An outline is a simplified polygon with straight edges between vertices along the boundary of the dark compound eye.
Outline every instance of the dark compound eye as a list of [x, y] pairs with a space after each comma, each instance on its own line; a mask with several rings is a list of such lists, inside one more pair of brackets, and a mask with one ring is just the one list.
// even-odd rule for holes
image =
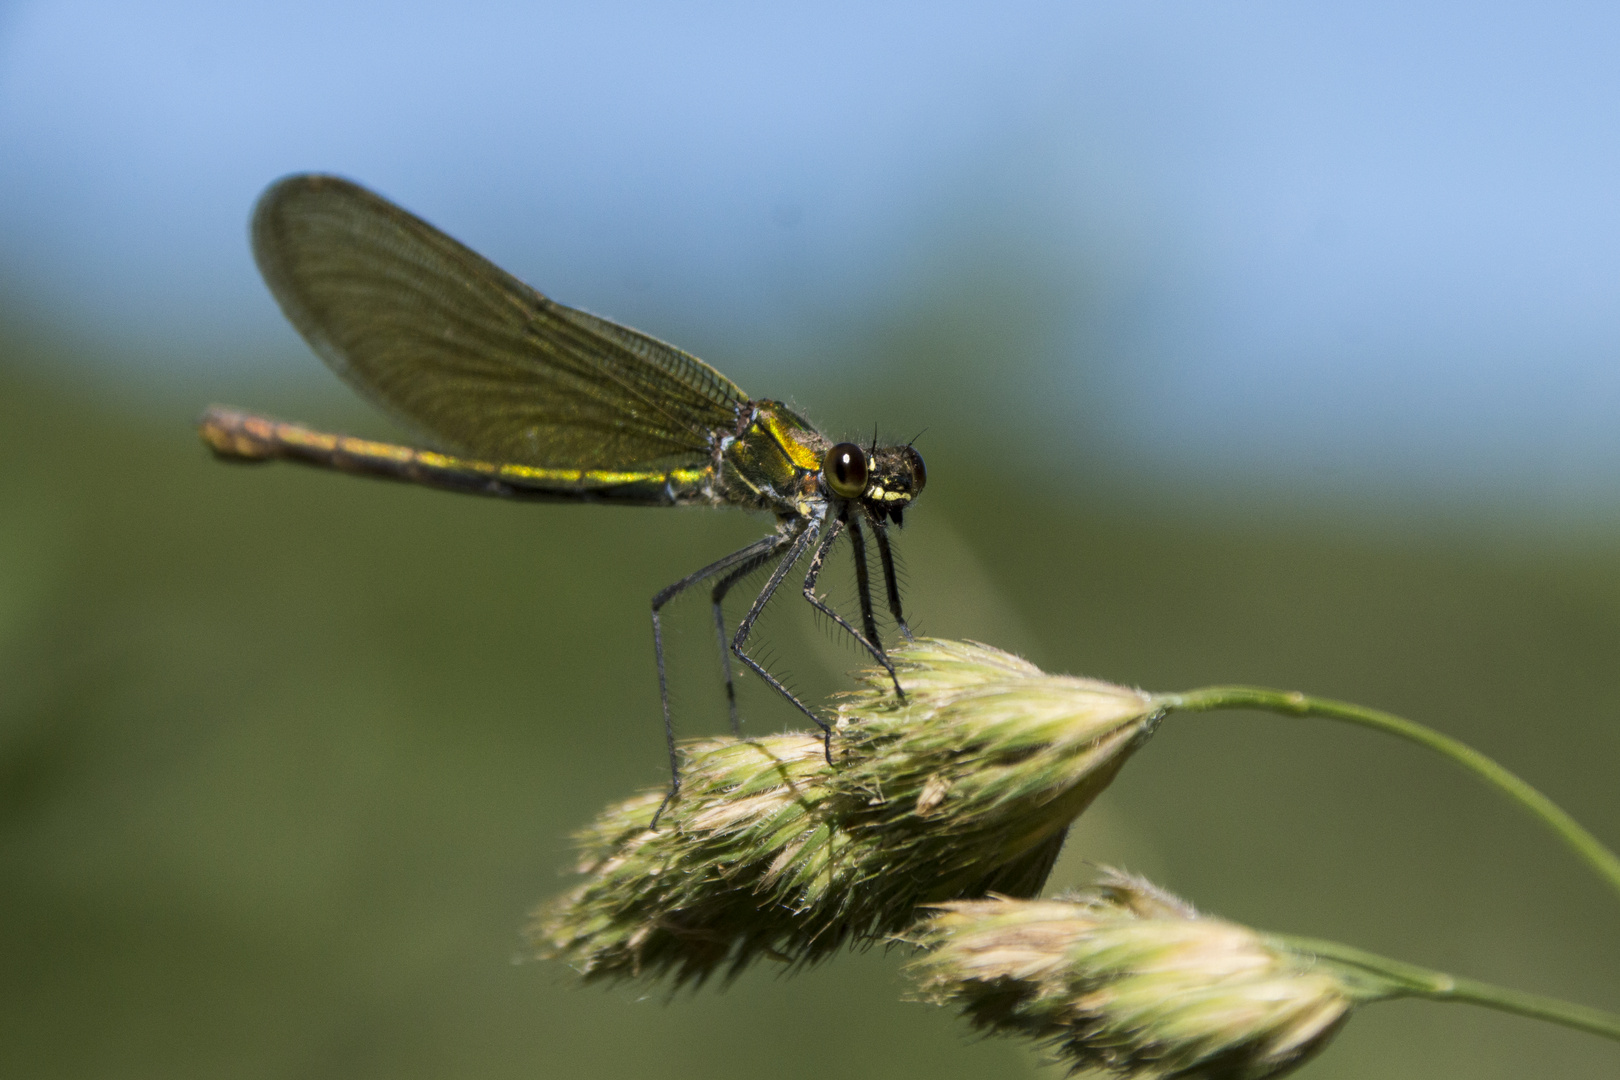
[[857, 498], [866, 490], [868, 478], [868, 468], [865, 452], [858, 445], [846, 442], [834, 445], [826, 452], [821, 473], [828, 488], [834, 494], [843, 498]]
[[905, 446], [905, 452], [910, 471], [912, 482], [912, 494], [919, 492], [926, 486], [927, 477], [926, 469], [921, 455], [911, 446]]

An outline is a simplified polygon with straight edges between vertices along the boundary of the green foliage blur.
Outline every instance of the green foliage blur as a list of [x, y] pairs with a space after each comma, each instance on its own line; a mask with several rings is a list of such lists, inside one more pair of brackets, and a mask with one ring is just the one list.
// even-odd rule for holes
[[[230, 466], [210, 459], [190, 424], [218, 387], [171, 385], [131, 395], [44, 350], [26, 363], [0, 341], [0, 1075], [15, 1077], [390, 1077], [887, 1078], [1057, 1075], [1021, 1046], [972, 1039], [948, 1013], [902, 1000], [898, 953], [851, 954], [789, 980], [767, 970], [670, 1000], [660, 986], [580, 990], [557, 965], [521, 961], [518, 931], [531, 907], [568, 885], [569, 835], [606, 803], [665, 780], [647, 605], [656, 589], [763, 532], [769, 523], [734, 513], [510, 505], [286, 466]], [[899, 537], [914, 627], [1014, 649], [1044, 667], [1171, 691], [1219, 681], [1276, 684], [1390, 709], [1467, 740], [1529, 778], [1611, 844], [1620, 843], [1620, 534], [1482, 514], [1406, 518], [1286, 497], [1178, 491], [1084, 459], [1053, 418], [973, 406], [979, 391], [923, 321], [873, 336], [874, 376], [843, 368], [829, 391], [801, 364], [787, 388], [717, 361], [755, 394], [789, 397], [840, 436], [880, 416], [890, 437], [922, 427], [931, 483]], [[1369, 733], [1268, 716], [1175, 718], [1077, 827], [1051, 888], [1082, 883], [1100, 861], [1142, 872], [1211, 911], [1266, 929], [1333, 938], [1411, 961], [1613, 1009], [1620, 1005], [1620, 902], [1513, 809], [1444, 763]], [[1620, 1074], [1620, 1048], [1583, 1035], [1462, 1008], [1402, 1002], [1368, 1009], [1303, 1078], [1598, 1077]], [[761, 628], [765, 656], [812, 697], [844, 689], [860, 658], [786, 589]], [[683, 733], [724, 731], [716, 648], [705, 599], [691, 597], [671, 617], [675, 703]], [[791, 711], [756, 679], [739, 688], [752, 731], [798, 726]], [[333, 379], [313, 410], [376, 429]], [[846, 554], [828, 582], [835, 601], [853, 601]], [[251, 409], [285, 404], [240, 393], [226, 400]]]

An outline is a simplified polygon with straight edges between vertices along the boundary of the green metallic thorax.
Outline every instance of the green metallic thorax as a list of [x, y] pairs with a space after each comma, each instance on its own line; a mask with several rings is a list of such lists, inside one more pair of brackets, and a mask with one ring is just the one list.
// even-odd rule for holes
[[718, 448], [717, 489], [718, 501], [751, 509], [770, 510], [781, 516], [798, 517], [808, 516], [813, 505], [825, 501], [818, 480], [824, 454], [831, 444], [804, 419], [779, 402], [757, 399], [741, 410], [737, 434], [723, 438]]

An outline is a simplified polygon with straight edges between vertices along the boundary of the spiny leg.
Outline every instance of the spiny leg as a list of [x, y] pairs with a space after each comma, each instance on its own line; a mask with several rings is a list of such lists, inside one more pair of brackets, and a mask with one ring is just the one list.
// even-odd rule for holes
[[723, 612], [723, 600], [733, 585], [755, 571], [791, 540], [783, 534], [776, 534], [777, 543], [774, 547], [755, 556], [730, 571], [715, 585], [711, 595], [711, 600], [721, 659], [731, 728], [734, 735], [740, 737], [741, 733], [732, 671], [730, 661], [730, 652]]
[[856, 517], [847, 517], [848, 527], [854, 556], [857, 590], [864, 629], [869, 640], [881, 644], [873, 610], [870, 591], [869, 570], [863, 533]]
[[825, 754], [828, 764], [832, 764], [830, 745], [831, 727], [813, 712], [770, 672], [746, 653], [743, 648], [754, 624], [790, 570], [803, 556], [806, 549], [815, 541], [822, 528], [822, 518], [814, 518], [805, 523], [802, 528], [741, 621], [731, 643], [731, 651], [769, 685], [775, 689], [815, 723], [822, 730]]
[[873, 517], [871, 521], [879, 550], [881, 564], [885, 580], [889, 608], [898, 625], [899, 630], [904, 639], [909, 642], [914, 640], [912, 632], [903, 616], [893, 557], [887, 532], [886, 525], [881, 521]]
[[901, 688], [893, 665], [880, 645], [860, 633], [835, 610], [816, 595], [814, 588], [828, 551], [847, 522], [847, 509], [836, 518], [812, 557], [803, 589], [804, 598], [819, 611], [830, 618], [864, 646], [889, 674], [900, 700], [904, 702], [904, 693]]
[[651, 603], [656, 663], [664, 727], [671, 771], [671, 788], [653, 818], [650, 827], [655, 828], [659, 818], [671, 801], [677, 797], [680, 787], [679, 758], [676, 746], [667, 687], [666, 667], [661, 635], [660, 609], [680, 593], [714, 575], [731, 569], [741, 563], [779, 548], [786, 539], [779, 533], [766, 537], [698, 570], [656, 594]]

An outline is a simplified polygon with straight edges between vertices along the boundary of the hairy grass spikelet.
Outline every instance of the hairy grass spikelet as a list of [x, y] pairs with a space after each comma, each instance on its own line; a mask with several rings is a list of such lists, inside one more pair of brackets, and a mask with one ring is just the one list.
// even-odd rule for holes
[[1092, 680], [1048, 675], [1012, 655], [977, 644], [924, 639], [892, 653], [907, 699], [896, 700], [882, 671], [866, 672], [867, 689], [852, 693], [838, 706], [831, 768], [816, 735], [790, 734], [748, 740], [712, 739], [686, 744], [681, 797], [666, 809], [656, 830], [648, 829], [663, 792], [649, 792], [611, 807], [580, 836], [582, 884], [537, 912], [528, 934], [538, 953], [571, 963], [587, 980], [671, 976], [676, 984], [702, 981], [721, 969], [731, 976], [765, 954], [799, 964], [820, 960], [848, 942], [886, 939], [910, 924], [919, 905], [996, 893], [1029, 897], [1041, 889], [1071, 821], [1096, 797], [1155, 728], [1159, 714], [1153, 699], [1139, 691]]
[[1092, 1068], [1135, 1080], [1259, 1080], [1286, 1074], [1317, 1052], [1331, 1039], [1358, 1003], [1390, 995], [1390, 988], [1349, 967], [1305, 953], [1241, 925], [1210, 917], [1141, 879], [1110, 870], [1095, 889], [1072, 897], [1041, 901], [1000, 898], [945, 903], [910, 939], [930, 950], [910, 965], [928, 1001], [956, 1005], [976, 1028], [1040, 1040], [1076, 1072]]

